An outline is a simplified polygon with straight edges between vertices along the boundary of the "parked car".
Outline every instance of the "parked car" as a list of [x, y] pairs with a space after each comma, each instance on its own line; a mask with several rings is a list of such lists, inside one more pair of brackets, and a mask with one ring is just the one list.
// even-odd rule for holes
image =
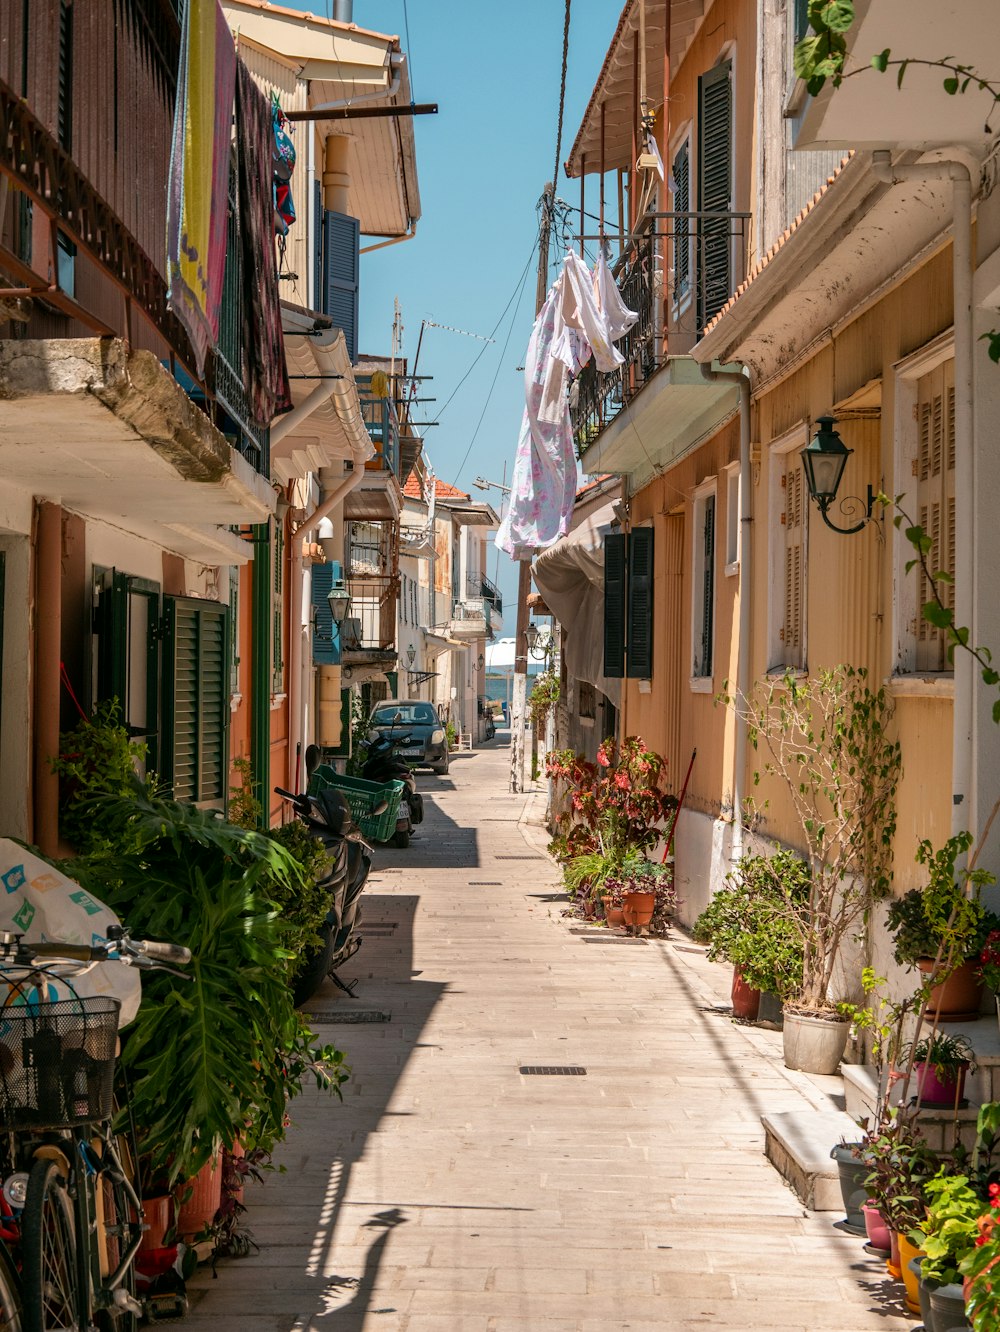
[[373, 711], [369, 724], [373, 730], [388, 731], [392, 728], [402, 736], [407, 734], [409, 741], [397, 751], [413, 766], [426, 765], [441, 774], [447, 773], [449, 765], [449, 750], [445, 728], [432, 704], [424, 700], [397, 700], [385, 701]]

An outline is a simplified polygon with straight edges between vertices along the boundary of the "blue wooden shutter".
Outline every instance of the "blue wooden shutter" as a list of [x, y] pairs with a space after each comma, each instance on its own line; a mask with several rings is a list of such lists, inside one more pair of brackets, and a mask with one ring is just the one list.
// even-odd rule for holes
[[701, 219], [699, 240], [698, 309], [699, 326], [704, 327], [727, 301], [732, 292], [731, 263], [732, 155], [732, 98], [731, 65], [726, 61], [699, 78], [698, 154], [699, 210], [717, 216]]
[[341, 661], [339, 635], [335, 632], [333, 618], [327, 597], [332, 588], [335, 568], [333, 563], [313, 564], [311, 571], [311, 593], [315, 627], [313, 637], [313, 663], [320, 665], [337, 665]]
[[638, 527], [629, 534], [628, 553], [628, 610], [626, 648], [627, 676], [631, 678], [648, 679], [652, 676], [653, 636], [653, 572], [654, 530], [650, 527]]
[[226, 801], [228, 782], [229, 662], [228, 607], [220, 603], [168, 596], [163, 598], [163, 756], [160, 773], [176, 800], [221, 807]]
[[323, 268], [323, 312], [330, 316], [336, 326], [344, 331], [351, 362], [357, 361], [359, 305], [359, 222], [356, 218], [327, 210], [324, 215]]
[[605, 562], [604, 595], [604, 675], [608, 678], [623, 678], [625, 665], [626, 579], [626, 539], [623, 533], [610, 533], [605, 538], [604, 548]]

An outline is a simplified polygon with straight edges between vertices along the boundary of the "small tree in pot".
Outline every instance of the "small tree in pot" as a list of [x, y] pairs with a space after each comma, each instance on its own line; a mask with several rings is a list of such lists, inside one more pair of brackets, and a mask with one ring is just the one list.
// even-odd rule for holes
[[[891, 851], [896, 822], [895, 797], [900, 771], [900, 747], [890, 736], [893, 707], [884, 690], [871, 691], [865, 670], [843, 665], [801, 680], [790, 673], [760, 682], [749, 699], [725, 698], [746, 715], [750, 744], [767, 757], [754, 776], [755, 785], [766, 779], [781, 783], [790, 799], [809, 870], [810, 888], [805, 900], [789, 889], [784, 892], [783, 917], [797, 935], [802, 949], [802, 979], [797, 991], [787, 996], [785, 1007], [785, 1054], [788, 1065], [812, 1072], [834, 1072], [846, 1043], [848, 1024], [844, 1021], [831, 1041], [828, 1025], [839, 1020], [837, 1002], [849, 996], [833, 993], [842, 946], [866, 919], [873, 900], [888, 893], [891, 882]], [[814, 1057], [811, 1047], [814, 1036], [819, 1046]], [[767, 803], [752, 811], [762, 815]]]

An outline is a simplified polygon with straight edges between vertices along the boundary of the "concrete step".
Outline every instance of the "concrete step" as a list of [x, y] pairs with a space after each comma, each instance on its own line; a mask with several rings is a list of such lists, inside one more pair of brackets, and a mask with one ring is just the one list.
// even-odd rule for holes
[[834, 1146], [859, 1140], [860, 1133], [854, 1120], [844, 1112], [797, 1111], [762, 1115], [761, 1121], [765, 1130], [765, 1154], [807, 1208], [817, 1211], [844, 1211], [837, 1164], [829, 1155]]

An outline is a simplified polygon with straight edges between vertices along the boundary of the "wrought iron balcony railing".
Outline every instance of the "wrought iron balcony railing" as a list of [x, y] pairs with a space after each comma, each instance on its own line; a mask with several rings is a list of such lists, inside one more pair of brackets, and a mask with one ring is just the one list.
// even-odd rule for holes
[[574, 383], [571, 414], [577, 451], [581, 455], [659, 369], [672, 339], [686, 350], [699, 339], [704, 327], [728, 300], [745, 274], [748, 213], [650, 213], [644, 231], [635, 235], [612, 269], [625, 305], [638, 314], [637, 323], [616, 345], [624, 358], [623, 364], [611, 372], [599, 372], [591, 360]]
[[391, 576], [360, 575], [347, 577], [346, 581], [350, 597], [350, 619], [353, 623], [349, 632], [345, 632], [343, 645], [346, 650], [383, 651], [391, 649], [395, 645], [399, 578]]
[[502, 597], [498, 588], [484, 573], [477, 578], [470, 577], [468, 581], [469, 589], [473, 595], [481, 597], [492, 605], [498, 614], [502, 615]]

